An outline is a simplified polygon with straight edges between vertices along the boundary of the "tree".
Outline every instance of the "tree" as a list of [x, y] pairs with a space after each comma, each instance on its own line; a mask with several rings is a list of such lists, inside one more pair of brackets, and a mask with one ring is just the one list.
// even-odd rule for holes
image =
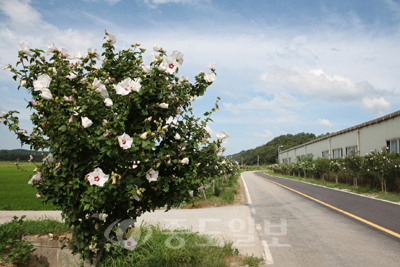
[[[18, 111], [3, 112], [2, 118], [11, 131], [16, 133], [22, 144], [29, 144], [35, 151], [48, 149], [50, 153], [36, 171], [30, 182], [36, 187], [46, 202], [50, 202], [61, 209], [63, 218], [73, 228], [73, 237], [69, 245], [76, 252], [80, 252], [85, 261], [97, 265], [104, 254], [107, 241], [104, 233], [109, 226], [125, 219], [133, 219], [144, 213], [167, 204], [167, 210], [190, 198], [189, 192], [194, 191], [207, 182], [218, 172], [214, 167], [217, 163], [222, 141], [228, 137], [226, 132], [217, 133], [218, 139], [213, 142], [205, 128], [215, 108], [205, 114], [205, 120], [193, 116], [191, 102], [195, 97], [203, 95], [216, 76], [213, 64], [209, 66], [211, 73], [200, 72], [192, 85], [185, 76], [177, 77], [178, 67], [183, 63], [183, 54], [175, 50], [169, 57], [161, 47], [153, 46], [153, 59], [150, 65], [145, 65], [141, 55], [146, 51], [137, 44], [126, 50], [114, 52], [115, 36], [106, 32], [102, 60], [96, 49], [90, 48], [85, 56], [75, 56], [64, 48], [60, 50], [51, 42], [45, 51], [50, 58], [46, 59], [43, 50], [33, 49], [22, 43], [16, 68], [8, 66], [20, 82], [18, 89], [25, 87], [33, 96], [27, 107], [33, 110], [31, 119], [36, 128], [30, 133], [19, 127]], [[119, 239], [119, 245], [129, 248], [135, 242]], [[117, 232], [111, 231], [110, 238], [116, 237]]]

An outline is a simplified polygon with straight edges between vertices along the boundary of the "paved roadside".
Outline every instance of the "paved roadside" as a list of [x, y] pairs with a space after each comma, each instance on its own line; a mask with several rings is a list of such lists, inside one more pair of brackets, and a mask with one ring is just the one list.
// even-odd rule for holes
[[262, 172], [255, 172], [255, 175], [287, 187], [302, 194], [304, 196], [314, 199], [336, 211], [346, 214], [352, 218], [367, 224], [399, 238], [400, 238], [400, 207], [399, 203], [384, 201], [378, 199], [367, 197], [361, 195], [321, 186], [280, 177], [271, 176]]

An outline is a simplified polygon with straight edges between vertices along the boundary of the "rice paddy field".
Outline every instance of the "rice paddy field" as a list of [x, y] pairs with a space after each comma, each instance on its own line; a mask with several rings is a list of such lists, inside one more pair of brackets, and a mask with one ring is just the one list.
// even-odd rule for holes
[[19, 166], [27, 170], [27, 173], [17, 168], [14, 162], [8, 162], [0, 161], [0, 210], [57, 210], [52, 204], [44, 204], [41, 198], [36, 197], [37, 189], [28, 184], [28, 182], [31, 178], [33, 174], [33, 170], [37, 167], [33, 163], [31, 164], [27, 162], [20, 162]]

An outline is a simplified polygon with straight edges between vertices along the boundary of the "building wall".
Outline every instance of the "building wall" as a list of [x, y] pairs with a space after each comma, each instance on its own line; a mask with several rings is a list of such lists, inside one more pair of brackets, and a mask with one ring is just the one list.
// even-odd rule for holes
[[381, 150], [382, 147], [386, 146], [386, 141], [396, 139], [400, 139], [400, 116], [364, 127], [366, 130], [360, 131], [360, 142], [364, 145], [360, 145], [360, 155], [364, 155], [374, 149]]
[[400, 116], [396, 115], [391, 118], [387, 118], [382, 117], [374, 121], [359, 125], [337, 133], [332, 134], [328, 137], [316, 141], [312, 141], [296, 147], [281, 151], [279, 155], [279, 163], [289, 162], [297, 162], [297, 156], [305, 156], [312, 154], [314, 159], [321, 158], [323, 151], [328, 151], [329, 157], [333, 159], [333, 150], [341, 148], [343, 157], [346, 156], [346, 148], [351, 147], [356, 147], [359, 151], [359, 155], [363, 156], [373, 150], [381, 150], [382, 147], [386, 146], [387, 141], [395, 139], [400, 139]]

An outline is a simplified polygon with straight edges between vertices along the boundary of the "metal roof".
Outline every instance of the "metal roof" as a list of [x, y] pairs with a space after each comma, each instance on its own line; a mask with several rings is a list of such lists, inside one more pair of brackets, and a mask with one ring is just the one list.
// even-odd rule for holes
[[352, 127], [347, 128], [343, 130], [318, 138], [313, 140], [294, 147], [281, 151], [279, 152], [282, 153], [291, 150], [306, 146], [306, 145], [321, 141], [322, 140], [351, 131], [381, 122], [395, 117], [400, 116], [400, 110], [395, 112], [394, 112], [376, 119], [365, 122]]

